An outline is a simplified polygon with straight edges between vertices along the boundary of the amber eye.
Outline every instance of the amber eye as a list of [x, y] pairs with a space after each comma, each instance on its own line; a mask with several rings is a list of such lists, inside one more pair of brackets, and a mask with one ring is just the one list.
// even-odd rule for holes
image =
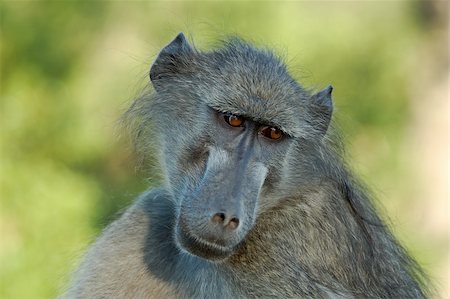
[[244, 122], [244, 118], [231, 114], [224, 114], [224, 119], [230, 126], [234, 127], [238, 127], [243, 126]]
[[284, 133], [280, 130], [276, 128], [266, 126], [268, 127], [263, 127], [260, 131], [261, 134], [266, 137], [270, 139], [277, 140], [283, 137]]

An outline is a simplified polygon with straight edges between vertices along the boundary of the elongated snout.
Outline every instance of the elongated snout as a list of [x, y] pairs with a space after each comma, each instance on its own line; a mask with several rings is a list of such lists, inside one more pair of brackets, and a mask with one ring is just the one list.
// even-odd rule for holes
[[237, 247], [245, 237], [254, 224], [260, 191], [264, 182], [267, 172], [267, 168], [253, 157], [252, 146], [247, 142], [242, 142], [232, 151], [227, 151], [211, 147], [204, 174], [195, 191], [182, 201], [176, 228], [176, 237], [179, 244], [182, 248], [193, 254], [204, 258], [218, 260], [229, 256]]

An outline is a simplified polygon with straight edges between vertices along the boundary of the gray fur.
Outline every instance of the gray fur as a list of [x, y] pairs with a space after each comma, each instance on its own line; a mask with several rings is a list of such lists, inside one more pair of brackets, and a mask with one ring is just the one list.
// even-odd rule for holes
[[[136, 100], [124, 117], [133, 130], [140, 151], [159, 149], [159, 157], [166, 180], [161, 188], [144, 193], [128, 211], [108, 227], [88, 252], [67, 293], [67, 298], [424, 298], [427, 294], [421, 270], [396, 241], [377, 215], [365, 191], [354, 179], [341, 158], [328, 128], [332, 113], [331, 86], [315, 94], [305, 89], [290, 76], [283, 62], [268, 50], [256, 48], [236, 38], [226, 41], [221, 49], [203, 53], [190, 46], [182, 34], [161, 51], [149, 74], [155, 90]], [[261, 126], [269, 125], [282, 130], [287, 134], [280, 140], [269, 140], [261, 135]], [[246, 117], [245, 127], [231, 127], [226, 124], [220, 111]], [[237, 227], [228, 226], [230, 219], [235, 219]], [[221, 221], [211, 215], [223, 215]]]

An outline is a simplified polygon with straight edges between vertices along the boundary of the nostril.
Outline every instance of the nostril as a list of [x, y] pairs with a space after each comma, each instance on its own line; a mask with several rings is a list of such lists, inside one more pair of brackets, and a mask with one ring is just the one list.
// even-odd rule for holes
[[213, 222], [218, 223], [223, 223], [225, 220], [225, 214], [223, 213], [217, 213], [213, 215], [212, 220]]
[[211, 222], [218, 224], [222, 227], [230, 230], [234, 230], [238, 228], [240, 222], [239, 218], [235, 217], [232, 217], [231, 219], [224, 213], [219, 212], [219, 213], [214, 214], [211, 218]]
[[229, 229], [234, 230], [239, 226], [239, 219], [235, 217], [231, 219], [227, 226]]

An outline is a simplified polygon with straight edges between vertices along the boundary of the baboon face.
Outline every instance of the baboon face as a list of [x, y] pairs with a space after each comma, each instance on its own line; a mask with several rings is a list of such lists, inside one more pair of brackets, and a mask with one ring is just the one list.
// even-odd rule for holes
[[245, 43], [236, 41], [215, 52], [201, 53], [190, 47], [181, 33], [167, 46], [163, 49], [149, 71], [155, 91], [151, 113], [161, 136], [163, 162], [167, 171], [167, 181], [177, 208], [174, 235], [175, 242], [183, 251], [213, 261], [224, 260], [235, 252], [255, 223], [260, 199], [269, 183], [271, 189], [275, 189], [282, 179], [288, 151], [298, 140], [319, 139], [326, 131], [331, 113], [331, 87], [313, 96], [308, 95], [288, 74], [283, 64], [269, 52], [255, 49]]
[[190, 171], [193, 178], [183, 180], [182, 190], [179, 194], [181, 200], [175, 233], [176, 240], [180, 247], [196, 255], [213, 260], [221, 260], [232, 254], [254, 224], [261, 190], [270, 168], [273, 160], [282, 160], [290, 142], [289, 137], [277, 128], [226, 112], [221, 112], [210, 108], [201, 135], [207, 135], [203, 144], [193, 144], [189, 146], [193, 153], [202, 153], [197, 157], [192, 157], [191, 163], [197, 163], [196, 169]]

